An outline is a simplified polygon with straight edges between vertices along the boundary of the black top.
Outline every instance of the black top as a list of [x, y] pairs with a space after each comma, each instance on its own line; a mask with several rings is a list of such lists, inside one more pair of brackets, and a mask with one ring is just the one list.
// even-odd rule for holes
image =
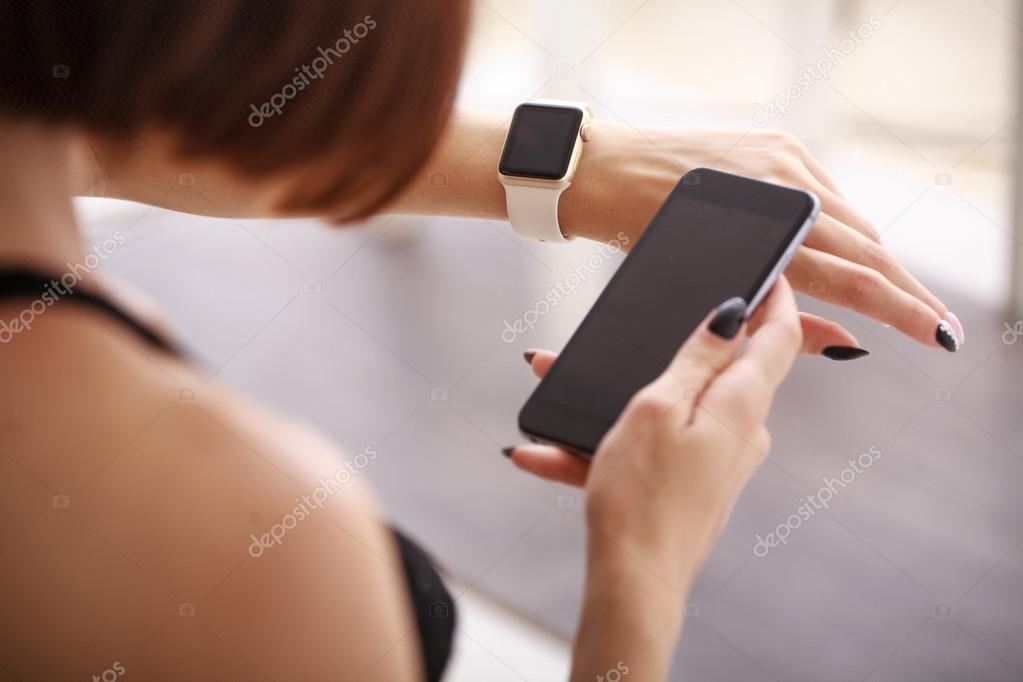
[[[400, 532], [394, 530], [419, 635], [423, 667], [428, 681], [439, 681], [450, 656], [456, 617], [453, 600], [425, 552]], [[147, 344], [163, 352], [180, 356], [180, 352], [172, 342], [129, 315], [108, 299], [82, 288], [69, 287], [43, 273], [23, 268], [0, 268], [0, 301], [11, 299], [24, 299], [40, 303], [47, 308], [64, 301], [90, 307], [116, 320], [134, 332]], [[11, 338], [25, 326], [17, 320], [0, 320], [0, 339], [6, 336]]]

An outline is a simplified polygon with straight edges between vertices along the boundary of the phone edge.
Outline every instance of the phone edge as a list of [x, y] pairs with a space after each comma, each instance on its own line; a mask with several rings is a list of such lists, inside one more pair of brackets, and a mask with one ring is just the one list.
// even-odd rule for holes
[[785, 252], [781, 255], [757, 292], [747, 306], [746, 316], [750, 317], [774, 285], [795, 254], [796, 250], [801, 246], [820, 213], [820, 202], [815, 193], [801, 189], [789, 187], [789, 189], [800, 192], [807, 196], [811, 202], [810, 212], [787, 246]]

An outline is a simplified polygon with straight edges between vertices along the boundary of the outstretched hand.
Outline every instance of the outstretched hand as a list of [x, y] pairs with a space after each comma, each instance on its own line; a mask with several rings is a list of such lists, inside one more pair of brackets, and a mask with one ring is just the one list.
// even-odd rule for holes
[[622, 232], [636, 239], [682, 175], [692, 169], [702, 166], [815, 192], [821, 202], [821, 214], [785, 272], [794, 290], [854, 310], [899, 330], [927, 346], [954, 351], [965, 340], [961, 322], [882, 245], [878, 229], [846, 200], [837, 186], [803, 144], [790, 134], [759, 130], [740, 131], [707, 129], [639, 130], [604, 120], [595, 120], [574, 185], [563, 197], [562, 226], [570, 233], [603, 240]]

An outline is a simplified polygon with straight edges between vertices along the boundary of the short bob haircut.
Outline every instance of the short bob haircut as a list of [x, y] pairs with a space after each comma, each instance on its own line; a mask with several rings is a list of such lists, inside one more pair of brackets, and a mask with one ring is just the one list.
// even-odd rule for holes
[[6, 0], [0, 4], [0, 116], [70, 126], [105, 139], [128, 142], [146, 130], [169, 132], [181, 157], [221, 161], [240, 174], [254, 180], [271, 178], [283, 170], [290, 180], [280, 210], [328, 213], [342, 220], [360, 219], [380, 210], [408, 184], [429, 157], [451, 112], [469, 23], [469, 0], [72, 0]]

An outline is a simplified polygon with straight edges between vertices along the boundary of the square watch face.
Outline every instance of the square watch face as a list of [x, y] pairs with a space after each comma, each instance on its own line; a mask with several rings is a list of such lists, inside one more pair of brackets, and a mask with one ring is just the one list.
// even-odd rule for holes
[[583, 118], [583, 112], [575, 108], [552, 105], [522, 104], [516, 110], [511, 123], [499, 166], [500, 172], [505, 175], [544, 179], [560, 179], [567, 173], [572, 154]]

